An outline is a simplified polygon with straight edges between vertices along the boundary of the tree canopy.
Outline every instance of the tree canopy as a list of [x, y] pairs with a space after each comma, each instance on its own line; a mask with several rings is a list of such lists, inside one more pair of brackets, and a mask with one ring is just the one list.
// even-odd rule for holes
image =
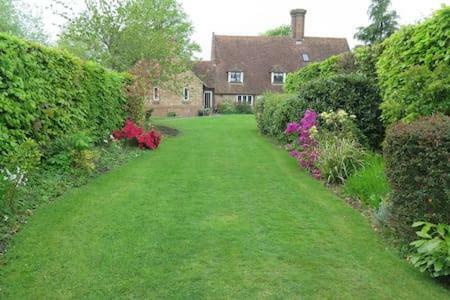
[[266, 31], [261, 34], [263, 36], [290, 36], [291, 34], [291, 26], [287, 25], [282, 25], [277, 27]]
[[186, 69], [194, 54], [199, 48], [191, 39], [193, 28], [188, 18], [176, 0], [85, 0], [85, 10], [71, 18], [66, 14], [60, 14], [68, 20], [59, 41], [59, 45], [64, 48], [83, 58], [96, 61], [106, 66], [120, 71], [129, 69], [141, 60], [154, 61], [154, 66], [159, 78], [167, 77], [173, 74], [177, 74]]
[[367, 27], [359, 27], [357, 33], [353, 36], [357, 39], [367, 44], [373, 44], [382, 41], [394, 33], [398, 28], [398, 21], [397, 23], [398, 16], [395, 10], [388, 10], [391, 3], [391, 0], [372, 0], [370, 5], [368, 11], [369, 18], [371, 22]]
[[4, 0], [0, 0], [0, 32], [6, 32], [26, 39], [44, 43], [48, 40], [42, 29], [43, 27], [42, 21], [39, 17], [34, 15], [30, 12], [31, 8], [22, 1]]

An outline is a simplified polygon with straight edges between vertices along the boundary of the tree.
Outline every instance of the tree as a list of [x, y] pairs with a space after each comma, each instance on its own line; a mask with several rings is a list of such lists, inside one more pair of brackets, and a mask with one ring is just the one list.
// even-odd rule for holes
[[275, 28], [268, 30], [260, 35], [264, 36], [290, 36], [292, 31], [291, 30], [291, 26], [287, 25], [282, 25]]
[[198, 50], [198, 46], [190, 40], [193, 28], [186, 15], [175, 0], [85, 0], [85, 10], [74, 17], [70, 17], [66, 14], [60, 14], [68, 20], [59, 41], [60, 46], [83, 58], [96, 61], [106, 66], [120, 71], [129, 69], [139, 61], [144, 60], [153, 62], [155, 77], [162, 79], [181, 72], [186, 69], [190, 62], [194, 52]]
[[23, 1], [0, 0], [0, 32], [6, 32], [30, 40], [37, 41], [43, 43], [47, 43], [47, 37], [42, 30], [43, 26], [41, 18], [30, 13], [33, 9]]
[[398, 28], [398, 21], [397, 23], [398, 16], [395, 10], [388, 11], [390, 4], [390, 0], [373, 0], [369, 7], [368, 13], [371, 24], [366, 27], [359, 27], [357, 33], [353, 36], [357, 39], [364, 42], [366, 44], [374, 44], [382, 41], [394, 33]]

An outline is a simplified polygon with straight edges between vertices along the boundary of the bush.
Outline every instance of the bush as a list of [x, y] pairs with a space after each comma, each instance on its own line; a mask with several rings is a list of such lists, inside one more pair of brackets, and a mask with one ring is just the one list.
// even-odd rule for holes
[[332, 56], [325, 60], [320, 62], [316, 62], [309, 64], [304, 67], [293, 73], [288, 74], [284, 88], [289, 93], [294, 93], [299, 91], [302, 85], [312, 80], [327, 78], [335, 75], [340, 74], [351, 73], [356, 71], [356, 63], [353, 55], [350, 51], [339, 55]]
[[244, 103], [237, 103], [227, 100], [226, 101], [220, 102], [217, 106], [217, 112], [221, 114], [251, 114], [253, 113], [253, 109], [251, 105]]
[[131, 120], [127, 120], [124, 126], [121, 130], [113, 131], [112, 135], [115, 139], [120, 140], [126, 140], [132, 143], [132, 144], [136, 144], [139, 148], [144, 149], [144, 148], [148, 149], [153, 150], [159, 147], [162, 138], [160, 133], [154, 130], [151, 130], [147, 132], [144, 132], [144, 129], [138, 126]]
[[306, 103], [299, 100], [297, 96], [292, 94], [265, 93], [262, 98], [256, 102], [255, 113], [258, 126], [261, 133], [271, 136], [286, 142], [286, 138], [284, 132], [288, 123], [299, 121], [305, 111], [308, 107]]
[[397, 236], [403, 241], [410, 242], [415, 235], [411, 227], [414, 221], [421, 220], [435, 224], [442, 223], [448, 223], [450, 214], [450, 190], [450, 159], [449, 155], [450, 143], [450, 117], [439, 115], [422, 118], [410, 124], [399, 123], [389, 128], [387, 132], [384, 150], [387, 177], [392, 191], [389, 198], [391, 209], [391, 216], [390, 225]]
[[411, 121], [421, 115], [429, 115], [439, 112], [450, 114], [450, 89], [449, 85], [450, 63], [450, 57], [448, 53], [448, 32], [450, 32], [450, 7], [447, 6], [435, 13], [433, 17], [417, 25], [405, 27], [383, 42], [384, 51], [381, 55], [377, 64], [377, 71], [383, 98], [382, 108], [384, 121], [389, 124], [399, 120]]
[[412, 242], [411, 244], [414, 248], [414, 254], [409, 258], [410, 262], [422, 272], [428, 271], [432, 277], [446, 276], [450, 275], [450, 225], [442, 224], [436, 225], [424, 222], [415, 222], [412, 227], [421, 227], [421, 230], [415, 233], [422, 239]]
[[50, 145], [51, 141], [63, 135], [81, 130], [89, 130], [96, 141], [100, 141], [122, 122], [125, 116], [125, 105], [124, 88], [128, 81], [125, 75], [110, 71], [96, 64], [82, 61], [64, 52], [44, 47], [15, 38], [6, 34], [0, 34], [0, 78], [2, 78], [0, 86], [0, 150], [1, 164], [9, 164], [4, 158], [13, 155], [19, 145], [31, 139], [41, 147], [45, 149]]
[[172, 118], [176, 117], [176, 113], [174, 112], [168, 112], [167, 115], [167, 117], [171, 117]]
[[344, 191], [345, 195], [360, 200], [365, 204], [375, 208], [378, 208], [380, 204], [387, 196], [390, 190], [389, 185], [384, 170], [384, 162], [381, 156], [374, 154], [366, 154], [363, 164], [363, 167], [348, 178], [345, 184]]

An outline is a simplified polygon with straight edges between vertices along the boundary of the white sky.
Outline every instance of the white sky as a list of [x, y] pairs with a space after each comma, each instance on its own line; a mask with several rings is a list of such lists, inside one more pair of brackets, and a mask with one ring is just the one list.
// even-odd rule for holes
[[[210, 56], [210, 52], [212, 32], [225, 35], [256, 35], [268, 29], [284, 24], [290, 24], [290, 10], [296, 8], [302, 8], [307, 9], [305, 29], [305, 36], [336, 37], [346, 37], [351, 47], [356, 45], [358, 41], [352, 40], [358, 26], [364, 26], [368, 24], [367, 10], [371, 0], [278, 0], [274, 1], [254, 0], [179, 0], [194, 26], [195, 32], [192, 38], [201, 46], [202, 52], [196, 55], [200, 58], [208, 60]], [[392, 9], [396, 10], [400, 17], [400, 25], [414, 23], [430, 15], [435, 10], [440, 8], [442, 4], [450, 5], [450, 0], [392, 0]], [[57, 17], [53, 16], [48, 6], [53, 0], [22, 0], [37, 8], [42, 14], [46, 29], [54, 39], [58, 31], [58, 26], [54, 25], [62, 22]], [[72, 4], [81, 6], [82, 0], [72, 0]]]

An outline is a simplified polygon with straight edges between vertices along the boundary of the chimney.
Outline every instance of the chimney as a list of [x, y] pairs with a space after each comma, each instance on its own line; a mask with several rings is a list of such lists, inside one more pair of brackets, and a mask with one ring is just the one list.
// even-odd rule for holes
[[291, 11], [292, 22], [291, 24], [292, 34], [292, 38], [296, 40], [297, 41], [303, 41], [304, 37], [305, 19], [305, 15], [307, 11], [303, 9], [295, 9]]

